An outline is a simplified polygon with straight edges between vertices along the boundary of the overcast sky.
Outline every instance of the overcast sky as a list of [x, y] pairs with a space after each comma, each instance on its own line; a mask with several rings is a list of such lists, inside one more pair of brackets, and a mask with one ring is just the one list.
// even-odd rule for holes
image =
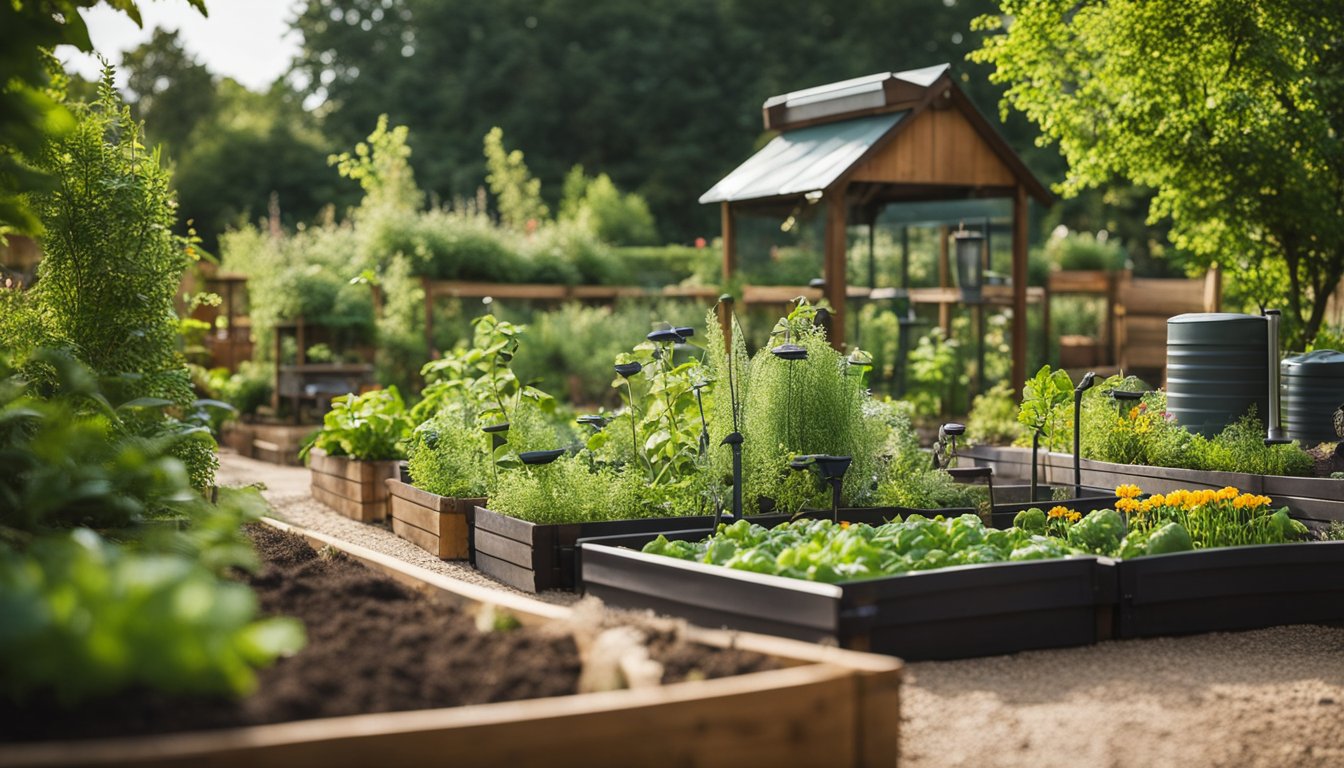
[[[252, 90], [264, 90], [285, 71], [299, 47], [299, 37], [289, 31], [288, 25], [300, 0], [207, 0], [208, 17], [204, 17], [184, 0], [141, 0], [139, 5], [145, 27], [139, 28], [126, 16], [102, 5], [81, 12], [87, 22], [94, 49], [114, 64], [120, 64], [121, 53], [148, 40], [156, 27], [178, 30], [185, 45], [213, 74], [231, 77]], [[93, 56], [83, 54], [66, 45], [57, 49], [57, 55], [72, 70], [91, 80], [99, 75], [100, 65]], [[124, 84], [124, 77], [119, 75], [119, 83]]]

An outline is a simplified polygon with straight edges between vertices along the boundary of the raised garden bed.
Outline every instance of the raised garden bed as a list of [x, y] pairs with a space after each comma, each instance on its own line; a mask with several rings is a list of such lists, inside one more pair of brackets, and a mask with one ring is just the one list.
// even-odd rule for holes
[[580, 538], [604, 537], [684, 529], [703, 529], [712, 525], [713, 517], [699, 516], [592, 522], [571, 524], [538, 524], [494, 512], [478, 505], [474, 510], [473, 527], [474, 565], [481, 571], [514, 588], [530, 592], [552, 589], [573, 590], [576, 586], [576, 546]]
[[[637, 551], [655, 536], [647, 534], [583, 542], [581, 563], [584, 591], [618, 607], [653, 610], [701, 624], [769, 634], [916, 659], [953, 659], [1088, 644], [1110, 637], [1116, 591], [1113, 561], [1089, 557], [965, 566], [838, 584], [825, 584], [684, 561]], [[668, 533], [668, 539], [696, 540], [709, 534], [703, 530]]]
[[485, 504], [485, 498], [472, 498], [464, 499], [439, 496], [413, 486], [399, 478], [386, 479], [391, 524], [394, 533], [441, 559], [450, 560], [472, 560], [472, 519], [474, 507]]
[[383, 521], [387, 515], [389, 493], [386, 480], [400, 477], [398, 462], [394, 460], [382, 461], [361, 461], [343, 456], [331, 456], [314, 448], [308, 456], [311, 479], [311, 490], [314, 498], [345, 516], [363, 522]]
[[[0, 746], [0, 763], [9, 766], [64, 765], [254, 765], [259, 766], [338, 765], [422, 766], [449, 757], [462, 764], [598, 766], [665, 763], [733, 766], [760, 761], [779, 764], [892, 765], [898, 746], [900, 661], [753, 635], [734, 635], [688, 628], [681, 636], [687, 644], [730, 649], [739, 669], [773, 669], [696, 682], [672, 683], [644, 689], [546, 697], [452, 708], [325, 717], [333, 704], [349, 698], [346, 688], [362, 684], [361, 672], [333, 657], [299, 665], [327, 633], [313, 630], [309, 649], [263, 674], [263, 691], [268, 690], [269, 676], [285, 667], [305, 666], [321, 678], [270, 689], [271, 698], [297, 711], [314, 708], [318, 719], [262, 724], [211, 723], [216, 729], [156, 736], [138, 735], [167, 718], [156, 716], [92, 739], [11, 743]], [[438, 600], [435, 604], [412, 599], [384, 579], [346, 581], [347, 589], [325, 591], [335, 601], [357, 601], [331, 617], [343, 630], [352, 653], [363, 645], [381, 664], [397, 687], [430, 694], [479, 682], [524, 680], [521, 669], [541, 670], [543, 680], [574, 675], [573, 665], [540, 652], [541, 635], [564, 644], [564, 632], [551, 627], [534, 636], [523, 629], [486, 636], [486, 643], [455, 666], [444, 658], [475, 635], [450, 636], [442, 627], [403, 622], [388, 614], [389, 606], [411, 605], [428, 619], [454, 610], [468, 615], [485, 602], [506, 609], [528, 626], [572, 619], [568, 609], [467, 585], [317, 534], [305, 534], [319, 548], [335, 547]], [[309, 553], [302, 567], [312, 577], [350, 564]], [[449, 670], [437, 684], [405, 671], [417, 660]], [[350, 629], [367, 617], [383, 618], [383, 644]], [[280, 584], [280, 598], [298, 606], [314, 592]], [[695, 676], [693, 668], [714, 676], [708, 665], [667, 661], [664, 668]], [[570, 682], [553, 691], [519, 681], [514, 694], [553, 695]], [[437, 641], [441, 651], [430, 654], [409, 644], [412, 639]], [[390, 708], [375, 696], [364, 711]], [[21, 715], [42, 722], [42, 713], [25, 710]], [[224, 707], [249, 712], [248, 707], [225, 702]], [[10, 718], [9, 731], [22, 727]]]
[[[1339, 479], [1249, 474], [1123, 464], [1082, 459], [1080, 465], [1083, 484], [1087, 486], [1111, 489], [1124, 484], [1135, 484], [1148, 493], [1166, 493], [1179, 489], [1219, 489], [1230, 485], [1244, 492], [1268, 495], [1280, 504], [1288, 506], [1293, 516], [1319, 528], [1333, 521], [1344, 521], [1344, 480]], [[974, 461], [977, 465], [994, 467], [997, 475], [1022, 479], [1030, 476], [1030, 450], [1025, 448], [978, 446], [961, 452], [962, 458]], [[1042, 481], [1062, 485], [1072, 485], [1073, 457], [1069, 454], [1040, 452], [1039, 457]]]
[[1260, 628], [1278, 625], [1344, 621], [1344, 542], [1333, 541], [1222, 548], [1130, 559], [1116, 562], [1120, 594], [1117, 610], [1117, 636], [1122, 638]]

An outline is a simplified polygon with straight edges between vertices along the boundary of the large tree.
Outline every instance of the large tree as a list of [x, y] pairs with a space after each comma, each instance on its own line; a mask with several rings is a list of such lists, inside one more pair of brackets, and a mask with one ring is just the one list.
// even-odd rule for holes
[[[353, 144], [383, 112], [396, 124], [409, 125], [417, 180], [444, 199], [473, 196], [486, 174], [480, 151], [482, 136], [498, 125], [554, 199], [575, 163], [594, 173], [606, 173], [618, 187], [640, 193], [649, 203], [665, 238], [681, 241], [716, 232], [719, 212], [696, 204], [696, 197], [750, 154], [761, 138], [761, 102], [774, 94], [875, 72], [959, 61], [979, 43], [969, 20], [993, 7], [989, 0], [697, 0], [656, 3], [622, 0], [309, 0], [295, 21], [305, 43], [295, 67], [312, 98], [324, 100], [325, 126], [335, 141]], [[982, 67], [960, 65], [971, 72], [967, 87], [991, 111], [999, 95], [984, 82]], [[1016, 134], [1028, 150], [1035, 131], [1022, 120]]]
[[150, 40], [123, 54], [121, 68], [127, 74], [127, 89], [137, 117], [145, 122], [145, 133], [151, 142], [166, 146], [170, 154], [179, 154], [188, 136], [197, 124], [210, 118], [215, 106], [216, 81], [207, 68], [185, 49], [178, 32], [156, 27]]
[[1070, 166], [1060, 190], [1067, 196], [1123, 178], [1154, 189], [1149, 220], [1170, 219], [1172, 242], [1206, 262], [1226, 267], [1260, 304], [1286, 303], [1295, 342], [1310, 341], [1320, 328], [1328, 299], [1344, 273], [1344, 47], [1344, 3], [1311, 0], [1001, 0], [1002, 16], [984, 16], [980, 26], [1005, 32], [987, 38], [974, 59], [995, 65], [994, 81], [1009, 85], [1003, 105], [1018, 108], [1042, 129], [1044, 140], [1057, 143]]

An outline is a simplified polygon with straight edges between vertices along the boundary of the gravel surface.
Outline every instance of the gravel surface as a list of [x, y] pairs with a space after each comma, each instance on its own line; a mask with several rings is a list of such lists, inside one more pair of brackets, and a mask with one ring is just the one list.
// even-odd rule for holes
[[[262, 493], [274, 510], [274, 516], [278, 519], [392, 556], [447, 576], [471, 583], [520, 594], [524, 594], [476, 570], [464, 562], [441, 560], [394, 534], [388, 525], [363, 523], [343, 516], [312, 498], [309, 491], [310, 475], [306, 468], [281, 466], [242, 457], [235, 453], [221, 451], [217, 482], [220, 486], [241, 486], [259, 483], [264, 486]], [[548, 591], [530, 597], [557, 604], [571, 604], [579, 598], [576, 594], [566, 592]]]
[[[1110, 642], [1088, 647], [949, 662], [910, 663], [902, 703], [901, 765], [911, 768], [1044, 768], [1086, 766], [1125, 768], [1157, 766], [1344, 767], [1344, 627], [1292, 626], [1247, 632]], [[283, 520], [388, 554], [461, 580], [515, 592], [464, 563], [444, 562], [394, 535], [387, 527], [355, 522], [311, 499], [307, 469], [272, 465], [221, 452], [220, 485], [265, 484], [264, 495]], [[550, 591], [536, 597], [560, 605], [576, 601], [574, 594]]]
[[912, 768], [970, 766], [982, 767], [1125, 766], [1344, 766], [1344, 628], [1293, 626], [1246, 632], [1108, 642], [1089, 647], [951, 662], [910, 663], [908, 685], [903, 687], [902, 765]]

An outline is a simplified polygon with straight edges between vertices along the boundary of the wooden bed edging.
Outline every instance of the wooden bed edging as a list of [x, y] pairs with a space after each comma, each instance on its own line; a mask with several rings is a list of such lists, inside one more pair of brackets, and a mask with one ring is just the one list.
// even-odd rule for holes
[[473, 510], [476, 506], [485, 504], [485, 498], [457, 498], [440, 496], [416, 487], [396, 477], [389, 477], [384, 482], [388, 493], [389, 515], [394, 533], [441, 559], [450, 560], [474, 560], [474, 547], [472, 543]]
[[[446, 758], [463, 765], [621, 766], [655, 764], [735, 767], [750, 764], [895, 766], [899, 742], [899, 690], [903, 666], [897, 659], [757, 635], [688, 628], [690, 638], [710, 645], [731, 646], [769, 654], [792, 666], [778, 670], [662, 687], [400, 713], [385, 713], [149, 737], [0, 745], [0, 765], [13, 766], [237, 766], [275, 767], [368, 765], [420, 767]], [[524, 621], [547, 621], [568, 618], [571, 609], [452, 579], [358, 546], [268, 519], [266, 524], [304, 536], [313, 546], [334, 548], [400, 581], [447, 599], [490, 603], [511, 611]]]
[[308, 456], [311, 479], [311, 493], [315, 499], [345, 516], [363, 522], [376, 522], [385, 519], [389, 505], [386, 479], [399, 477], [398, 461], [360, 461], [344, 456], [330, 456], [315, 448]]

